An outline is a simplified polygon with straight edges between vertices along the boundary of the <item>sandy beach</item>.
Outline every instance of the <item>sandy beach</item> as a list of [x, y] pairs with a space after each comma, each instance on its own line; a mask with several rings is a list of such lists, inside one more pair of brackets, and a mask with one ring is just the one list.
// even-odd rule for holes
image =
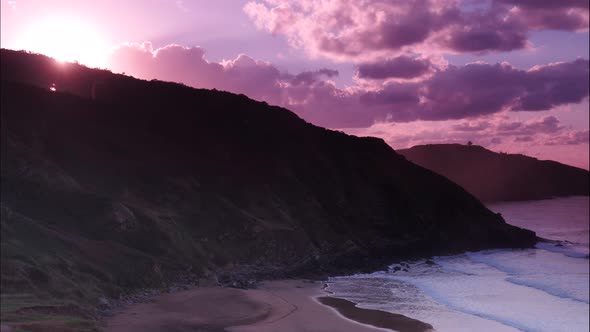
[[418, 332], [431, 330], [429, 325], [406, 317], [381, 311], [356, 308], [348, 301], [331, 298], [327, 301], [320, 282], [305, 282], [300, 280], [267, 281], [257, 289], [249, 290], [215, 287], [200, 287], [185, 291], [153, 297], [149, 302], [132, 305], [105, 320], [105, 330], [111, 332], [201, 331], [206, 332], [219, 332], [223, 331], [236, 332], [335, 332], [364, 332], [387, 331]]

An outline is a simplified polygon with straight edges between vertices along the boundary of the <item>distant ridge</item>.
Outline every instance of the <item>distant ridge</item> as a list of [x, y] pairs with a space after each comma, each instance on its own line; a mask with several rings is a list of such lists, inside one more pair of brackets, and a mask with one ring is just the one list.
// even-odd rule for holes
[[539, 160], [535, 158], [519, 154], [497, 153], [476, 145], [442, 144], [413, 146], [412, 148], [395, 150], [411, 161], [446, 177], [458, 184], [481, 200], [486, 201], [514, 201], [543, 199], [555, 197], [580, 195], [589, 196], [589, 171], [550, 160]]

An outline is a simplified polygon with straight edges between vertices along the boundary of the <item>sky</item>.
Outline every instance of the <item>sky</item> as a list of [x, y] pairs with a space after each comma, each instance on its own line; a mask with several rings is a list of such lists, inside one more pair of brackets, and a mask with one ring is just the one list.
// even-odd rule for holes
[[63, 61], [77, 61], [88, 66], [108, 69], [140, 78], [173, 81], [200, 88], [212, 88], [245, 94], [252, 98], [288, 108], [310, 123], [356, 135], [381, 137], [395, 149], [434, 143], [474, 143], [495, 151], [526, 154], [541, 159], [550, 159], [588, 169], [589, 165], [589, 0], [583, 0], [289, 0], [94, 0], [1, 0], [1, 47], [42, 53]]

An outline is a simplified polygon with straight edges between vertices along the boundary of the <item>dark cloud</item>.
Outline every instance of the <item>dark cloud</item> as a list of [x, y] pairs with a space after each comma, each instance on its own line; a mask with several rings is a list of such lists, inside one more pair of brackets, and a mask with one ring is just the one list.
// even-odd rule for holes
[[305, 2], [290, 0], [260, 0], [247, 3], [244, 10], [254, 21], [258, 27], [287, 37], [292, 46], [305, 49], [309, 52], [340, 60], [375, 61], [380, 58], [410, 51], [422, 52], [426, 50], [430, 53], [451, 51], [461, 53], [481, 53], [522, 49], [529, 46], [528, 38], [531, 31], [550, 29], [576, 31], [588, 29], [588, 1], [574, 1], [492, 0], [490, 6], [462, 6], [461, 1], [433, 0], [388, 0], [340, 1], [320, 0]]
[[518, 100], [512, 110], [522, 110], [531, 111], [546, 110], [558, 105], [562, 104], [579, 102], [587, 96], [590, 88], [589, 71], [589, 61], [581, 58], [575, 61], [567, 63], [561, 63], [535, 67], [527, 72], [527, 78], [525, 83], [526, 91]]
[[523, 137], [533, 136], [533, 137], [539, 134], [550, 135], [554, 135], [562, 132], [567, 128], [554, 116], [545, 116], [545, 117], [524, 122], [519, 122], [519, 121], [507, 123], [502, 122], [496, 125], [492, 128], [495, 135], [504, 136], [514, 136], [516, 137], [515, 141], [523, 142]]
[[310, 84], [317, 81], [323, 77], [331, 78], [337, 76], [338, 76], [338, 71], [324, 68], [316, 71], [306, 71], [293, 76], [284, 76], [290, 79], [291, 84], [296, 85], [306, 84]]
[[491, 137], [490, 144], [500, 144], [504, 141], [501, 138], [497, 137], [493, 137], [492, 139]]
[[450, 39], [447, 45], [450, 48], [455, 51], [462, 52], [469, 52], [478, 53], [491, 50], [498, 51], [508, 51], [525, 48], [527, 44], [527, 37], [522, 33], [516, 33], [513, 31], [506, 31], [502, 32], [498, 31], [490, 31], [475, 29], [469, 29], [471, 30], [463, 31], [455, 30]]
[[553, 137], [546, 142], [545, 141], [545, 145], [569, 145], [588, 144], [590, 139], [590, 130], [582, 130], [580, 131], [576, 131], [568, 133], [564, 135]]
[[565, 0], [561, 1], [539, 0], [496, 0], [496, 3], [505, 5], [510, 7], [509, 16], [510, 20], [519, 22], [529, 30], [536, 30], [551, 29], [573, 31], [588, 29], [588, 13], [589, 1], [585, 0]]
[[531, 122], [524, 125], [519, 131], [522, 135], [526, 133], [531, 134], [537, 133], [552, 134], [558, 132], [564, 128], [560, 123], [560, 121], [554, 116], [546, 116], [540, 120]]
[[518, 83], [525, 74], [511, 66], [502, 64], [491, 65], [479, 64], [471, 64], [461, 67], [450, 66], [447, 70], [436, 73], [429, 81], [425, 82], [426, 89], [425, 100], [422, 106], [423, 110], [420, 116], [425, 119], [431, 120], [456, 119], [470, 117], [498, 112], [505, 105], [511, 102], [520, 92], [522, 88]]
[[[497, 64], [493, 65], [481, 63], [469, 64], [461, 67], [449, 66], [446, 70], [437, 72], [418, 86], [414, 82], [411, 86], [418, 92], [418, 97], [404, 99], [405, 101], [418, 100], [409, 114], [405, 109], [397, 111], [395, 106], [400, 97], [400, 91], [404, 91], [404, 84], [397, 83], [394, 89], [387, 87], [377, 92], [372, 92], [370, 100], [374, 102], [391, 103], [391, 118], [400, 121], [425, 120], [440, 120], [469, 118], [499, 112], [503, 110], [548, 110], [559, 105], [579, 102], [588, 96], [588, 71], [589, 61], [580, 59], [573, 62], [539, 66], [527, 71], [517, 69], [507, 64]], [[390, 99], [389, 94], [393, 95]]]
[[463, 123], [456, 125], [452, 126], [452, 129], [456, 131], [463, 131], [467, 132], [480, 131], [490, 128], [492, 124], [486, 121], [481, 121], [479, 122], [474, 124], [470, 123]]
[[420, 99], [419, 89], [419, 85], [415, 83], [403, 83], [393, 82], [387, 84], [384, 89], [377, 92], [370, 91], [362, 94], [360, 99], [363, 103], [371, 105], [398, 105], [404, 103], [413, 105], [417, 105]]
[[528, 8], [546, 8], [550, 9], [577, 8], [589, 8], [589, 0], [561, 0], [557, 1], [553, 0], [496, 0], [496, 2], [501, 3], [514, 5], [523, 7]]
[[398, 78], [402, 78], [406, 79], [420, 77], [429, 71], [431, 64], [427, 59], [418, 59], [404, 55], [379, 62], [368, 63], [362, 64], [358, 66], [358, 77], [366, 79], [377, 79]]
[[521, 19], [528, 26], [537, 30], [548, 29], [572, 31], [575, 31], [588, 29], [588, 17], [587, 12], [585, 15], [578, 12], [572, 12], [568, 9], [557, 11], [557, 12], [551, 9], [537, 9], [531, 10], [524, 11], [521, 15]]
[[[333, 3], [329, 7], [324, 6], [323, 9], [330, 8], [323, 14], [333, 20], [332, 28], [336, 30], [341, 29], [346, 30], [352, 25], [356, 25], [363, 21], [366, 26], [359, 26], [357, 32], [339, 34], [314, 32], [316, 39], [313, 43], [321, 53], [337, 55], [343, 55], [355, 57], [371, 51], [378, 51], [397, 50], [407, 46], [419, 44], [428, 38], [435, 25], [442, 21], [442, 17], [449, 15], [443, 7], [438, 13], [429, 7], [428, 1], [414, 0], [408, 1], [393, 1], [343, 2], [340, 8]], [[362, 13], [357, 10], [347, 10], [346, 9], [362, 9]], [[372, 16], [373, 22], [368, 21]], [[324, 24], [319, 21], [315, 24]]]
[[[461, 67], [449, 66], [446, 70], [436, 72], [432, 77], [420, 83], [420, 89], [416, 89], [420, 94], [413, 99], [417, 102], [413, 105], [413, 112], [400, 114], [393, 106], [391, 110], [393, 119], [400, 121], [457, 119], [473, 117], [497, 112], [510, 103], [522, 93], [523, 89], [522, 83], [527, 73], [504, 64], [490, 65], [477, 63]], [[388, 95], [402, 89], [403, 85], [398, 83], [397, 89], [385, 88], [378, 92], [374, 92], [373, 100], [385, 103], [389, 101]]]
[[521, 122], [508, 122], [510, 123], [503, 122], [498, 125], [497, 128], [500, 131], [512, 131], [517, 129], [523, 126], [523, 123]]
[[485, 15], [472, 15], [464, 18], [465, 21], [460, 24], [453, 25], [444, 37], [444, 41], [440, 42], [444, 47], [460, 53], [485, 53], [491, 51], [509, 51], [526, 48], [528, 44], [527, 31], [522, 25], [512, 20], [505, 20], [489, 13]]

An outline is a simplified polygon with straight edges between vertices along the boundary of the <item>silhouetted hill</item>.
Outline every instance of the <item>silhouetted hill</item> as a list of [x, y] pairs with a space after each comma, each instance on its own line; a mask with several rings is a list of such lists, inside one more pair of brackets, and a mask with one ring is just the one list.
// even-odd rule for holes
[[495, 153], [480, 146], [473, 146], [454, 144], [436, 144], [434, 145], [423, 145], [397, 151], [413, 162], [447, 177], [467, 190], [483, 201], [510, 201], [543, 199], [561, 196], [589, 195], [589, 171], [553, 161], [542, 160], [518, 154]]
[[[230, 93], [196, 89], [173, 83], [140, 80], [71, 64], [60, 64], [45, 56], [2, 50], [1, 132], [2, 300], [17, 299], [14, 308], [39, 301], [93, 303], [101, 296], [115, 297], [133, 288], [156, 287], [186, 275], [199, 277], [216, 273], [221, 282], [239, 278], [239, 273], [257, 271], [268, 278], [322, 271], [350, 271], [357, 268], [371, 268], [375, 262], [389, 262], [396, 257], [496, 247], [530, 247], [536, 240], [533, 233], [509, 225], [461, 188], [445, 178], [405, 160], [379, 138], [359, 138], [313, 126], [287, 110]], [[23, 303], [22, 293], [30, 297]], [[56, 93], [49, 89], [55, 83]]]

